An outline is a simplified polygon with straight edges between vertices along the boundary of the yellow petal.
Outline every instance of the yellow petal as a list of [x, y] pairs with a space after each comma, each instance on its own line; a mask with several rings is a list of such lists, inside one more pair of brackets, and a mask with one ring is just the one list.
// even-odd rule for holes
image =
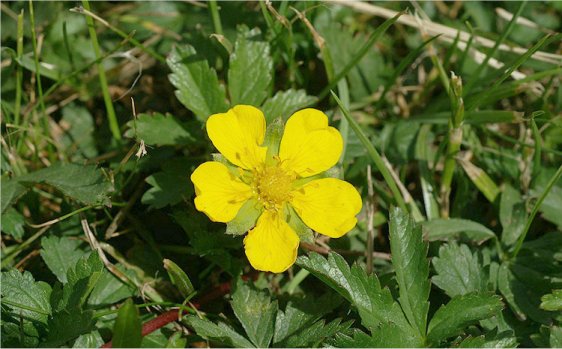
[[362, 201], [360, 196], [356, 189], [350, 184], [344, 181], [333, 178], [324, 178], [311, 181], [292, 192], [292, 197], [291, 204], [304, 223], [319, 233], [335, 238], [340, 237], [352, 229], [355, 225], [357, 221], [355, 216], [360, 212], [362, 205]]
[[192, 173], [191, 180], [194, 184], [196, 193], [195, 204], [197, 210], [203, 212], [213, 221], [226, 223], [234, 219], [242, 205], [250, 198], [252, 193], [251, 188], [234, 175], [225, 165], [218, 162], [210, 161], [202, 164]]
[[248, 235], [244, 239], [245, 252], [251, 265], [258, 270], [280, 273], [288, 269], [296, 260], [299, 243], [299, 238], [286, 222], [279, 217], [279, 214], [271, 211], [265, 211], [259, 218], [255, 228], [249, 231]]
[[308, 108], [299, 111], [293, 114], [286, 123], [284, 134], [281, 141], [279, 155], [284, 167], [294, 171], [302, 177], [308, 177], [323, 172], [327, 170], [336, 164], [342, 152], [343, 146], [343, 140], [338, 130], [332, 127], [328, 126], [328, 119], [326, 115], [319, 110]]
[[264, 140], [266, 128], [266, 123], [263, 113], [258, 109], [252, 106], [246, 105], [237, 105], [226, 112], [212, 115], [207, 120], [206, 125], [208, 134], [212, 142], [219, 152], [232, 163], [245, 169], [252, 169], [264, 163], [267, 147], [260, 147]]

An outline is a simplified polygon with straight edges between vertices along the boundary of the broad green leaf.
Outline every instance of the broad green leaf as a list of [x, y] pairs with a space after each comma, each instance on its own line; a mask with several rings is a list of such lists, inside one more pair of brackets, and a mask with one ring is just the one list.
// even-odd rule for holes
[[186, 124], [178, 120], [173, 115], [167, 114], [155, 113], [151, 115], [147, 114], [139, 114], [135, 119], [127, 123], [128, 129], [125, 134], [126, 137], [133, 138], [144, 141], [146, 145], [166, 146], [167, 145], [181, 145], [193, 143], [195, 140], [189, 132]]
[[39, 183], [45, 183], [50, 185], [61, 191], [64, 194], [86, 205], [110, 205], [109, 193], [113, 190], [112, 184], [102, 171], [94, 165], [86, 165], [57, 163], [49, 167], [12, 179], [23, 185], [31, 185]]
[[441, 246], [439, 250], [439, 257], [434, 257], [432, 261], [434, 267], [437, 274], [432, 279], [433, 283], [444, 291], [450, 298], [474, 292], [486, 291], [487, 286], [487, 276], [484, 271], [484, 268], [478, 258], [477, 254], [472, 254], [468, 246], [462, 244], [459, 246], [455, 241], [451, 243]]
[[0, 221], [1, 229], [2, 232], [9, 235], [18, 240], [22, 239], [25, 232], [24, 227], [25, 221], [23, 215], [13, 208], [9, 208], [4, 212], [2, 213]]
[[297, 259], [297, 264], [310, 272], [353, 304], [358, 310], [363, 325], [373, 332], [383, 322], [392, 322], [402, 329], [403, 336], [417, 337], [413, 329], [408, 323], [398, 303], [394, 301], [388, 288], [382, 289], [379, 281], [375, 275], [367, 276], [364, 270], [354, 264], [351, 269], [343, 258], [335, 253], [330, 253], [327, 259], [316, 253], [310, 253], [308, 257], [303, 255]]
[[142, 203], [148, 205], [153, 209], [159, 209], [170, 205], [174, 205], [187, 200], [193, 195], [193, 187], [191, 183], [188, 179], [188, 170], [184, 169], [170, 170], [163, 167], [163, 171], [154, 174], [146, 178], [145, 181], [152, 187], [143, 194], [141, 201]]
[[76, 339], [74, 343], [73, 348], [100, 348], [104, 343], [104, 342], [101, 336], [97, 330], [96, 330], [89, 333], [81, 335]]
[[63, 286], [61, 297], [54, 302], [56, 311], [66, 311], [71, 312], [81, 308], [86, 302], [89, 296], [105, 271], [104, 266], [97, 253], [93, 251], [89, 256], [85, 256], [78, 260], [75, 266], [67, 269], [67, 283]]
[[553, 292], [549, 294], [547, 294], [542, 297], [541, 296], [541, 301], [540, 308], [549, 311], [562, 311], [562, 290], [560, 289], [556, 289], [558, 290], [553, 290]]
[[243, 336], [238, 333], [231, 327], [222, 322], [216, 324], [206, 319], [203, 319], [196, 316], [186, 316], [185, 321], [191, 326], [192, 326], [196, 334], [206, 339], [216, 341], [231, 347], [252, 348], [255, 346]]
[[269, 42], [259, 41], [254, 37], [261, 35], [258, 28], [249, 31], [245, 28], [241, 28], [234, 46], [234, 50], [230, 57], [228, 75], [228, 86], [231, 99], [231, 105], [244, 104], [256, 106], [260, 106], [268, 95], [273, 79], [272, 75], [273, 71], [273, 61], [270, 55]]
[[41, 255], [48, 267], [63, 284], [67, 282], [67, 273], [68, 269], [76, 264], [76, 263], [85, 253], [78, 248], [83, 243], [79, 240], [62, 237], [51, 236], [49, 237], [44, 237], [41, 241]]
[[261, 206], [254, 197], [244, 203], [233, 220], [227, 223], [226, 229], [226, 233], [233, 235], [242, 235], [248, 232], [252, 228], [254, 227], [257, 221], [263, 210]]
[[0, 202], [1, 207], [1, 211], [3, 214], [8, 207], [9, 207], [27, 191], [27, 188], [21, 184], [14, 178], [10, 179], [2, 175], [0, 186], [1, 198]]
[[501, 333], [496, 333], [496, 330], [483, 335], [475, 337], [469, 336], [462, 341], [459, 345], [460, 348], [516, 348], [518, 345], [517, 338], [513, 335], [512, 331], [505, 331]]
[[551, 349], [552, 348], [558, 348], [562, 347], [562, 327], [553, 325], [550, 329], [550, 336], [549, 340]]
[[173, 73], [169, 75], [169, 80], [177, 89], [175, 93], [177, 98], [183, 105], [194, 113], [200, 121], [204, 121], [211, 115], [215, 113], [225, 112], [228, 108], [224, 91], [219, 82], [215, 71], [209, 67], [207, 60], [202, 56], [198, 55], [192, 46], [186, 45], [174, 47], [167, 60], [168, 65]]
[[[302, 299], [296, 299], [289, 302], [284, 310], [278, 310], [275, 323], [275, 333], [273, 338], [273, 342], [276, 347], [283, 347], [298, 346], [288, 344], [291, 337], [295, 337], [299, 338], [304, 330], [317, 323], [323, 316], [341, 304], [342, 300], [337, 294], [330, 292], [318, 298], [314, 296], [306, 296]], [[299, 346], [312, 346], [313, 343], [305, 343]]]
[[524, 202], [519, 191], [515, 189], [507, 183], [501, 195], [500, 202], [499, 218], [503, 229], [501, 240], [505, 245], [510, 246], [515, 243], [523, 232], [525, 226], [527, 215]]
[[474, 324], [481, 320], [489, 318], [497, 314], [503, 307], [500, 297], [489, 293], [473, 293], [452, 298], [450, 302], [440, 307], [436, 312], [430, 322], [428, 328], [428, 340], [432, 343], [437, 344], [441, 341], [459, 334], [463, 332], [467, 326]]
[[1, 336], [0, 336], [2, 348], [10, 348], [21, 347], [34, 348], [38, 347], [40, 334], [39, 331], [41, 326], [34, 322], [21, 317], [16, 314], [10, 315], [3, 311], [2, 310], [2, 315]]
[[139, 316], [138, 310], [132, 300], [129, 298], [119, 309], [117, 317], [113, 329], [112, 345], [116, 348], [135, 348], [140, 346], [142, 339], [141, 331], [142, 325]]
[[295, 112], [311, 105], [316, 102], [317, 98], [306, 94], [305, 90], [295, 90], [291, 89], [284, 91], [278, 91], [273, 97], [269, 99], [263, 104], [262, 109], [268, 124], [277, 118], [281, 118], [284, 122]]
[[163, 260], [164, 267], [168, 273], [171, 281], [177, 288], [181, 295], [185, 298], [192, 296], [195, 290], [191, 281], [187, 275], [177, 264], [172, 261], [168, 259]]
[[[88, 298], [88, 305], [99, 306], [109, 306], [130, 297], [136, 296], [138, 294], [137, 287], [126, 283], [111, 273], [107, 272], [101, 274], [101, 275], [95, 284], [91, 293]], [[115, 267], [129, 278], [134, 280], [136, 276], [134, 271], [130, 269], [126, 269], [122, 264], [116, 264]]]
[[496, 237], [495, 233], [479, 223], [464, 219], [452, 218], [450, 219], [436, 219], [422, 223], [424, 234], [429, 241], [455, 239], [459, 237], [464, 237], [479, 243]]
[[41, 343], [40, 347], [60, 347], [82, 335], [92, 331], [95, 323], [93, 318], [94, 312], [91, 310], [84, 311], [77, 310], [69, 312], [64, 311], [55, 313], [48, 323], [49, 332], [45, 342]]
[[413, 328], [417, 328], [419, 336], [423, 338], [425, 335], [429, 305], [428, 299], [430, 290], [429, 273], [429, 262], [427, 258], [427, 253], [428, 245], [423, 239], [421, 226], [417, 225], [410, 216], [399, 208], [392, 208], [390, 215], [390, 243], [392, 259], [392, 263], [394, 267], [400, 295], [400, 304]]
[[95, 157], [98, 153], [96, 146], [94, 135], [95, 127], [94, 120], [87, 108], [72, 103], [62, 108], [62, 118], [60, 123], [65, 132], [64, 136], [61, 141], [67, 148], [66, 152], [76, 152], [77, 154], [70, 159], [77, 160]]
[[296, 347], [319, 347], [326, 339], [334, 336], [336, 334], [348, 330], [352, 323], [352, 320], [341, 324], [341, 319], [338, 318], [326, 324], [324, 320], [320, 320], [307, 327], [287, 338], [283, 347], [293, 348]]
[[26, 271], [21, 273], [16, 269], [1, 273], [1, 282], [2, 306], [7, 308], [9, 312], [18, 317], [20, 316], [27, 319], [36, 321], [47, 324], [47, 318], [51, 313], [51, 307], [49, 299], [51, 292], [51, 287], [47, 284], [43, 282], [36, 282], [30, 272]]
[[256, 347], [268, 347], [273, 337], [275, 319], [278, 308], [277, 300], [272, 302], [270, 297], [265, 291], [256, 289], [253, 285], [246, 283], [240, 279], [238, 279], [235, 290], [232, 295], [231, 305], [236, 316], [238, 318], [250, 339]]

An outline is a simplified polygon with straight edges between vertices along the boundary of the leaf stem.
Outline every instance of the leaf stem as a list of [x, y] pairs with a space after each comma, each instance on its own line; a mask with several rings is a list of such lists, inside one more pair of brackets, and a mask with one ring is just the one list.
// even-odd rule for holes
[[[23, 69], [19, 63], [16, 68], [16, 93], [14, 109], [14, 124], [19, 125], [20, 120], [22, 91]], [[23, 45], [24, 29], [23, 31], [24, 20], [23, 16], [24, 12], [23, 8], [18, 16], [17, 23], [17, 43], [16, 56], [18, 60], [21, 60], [23, 53]]]
[[208, 5], [209, 5], [209, 9], [211, 13], [212, 20], [214, 28], [216, 34], [223, 35], [223, 31], [218, 7], [217, 2], [216, 0], [209, 0]]

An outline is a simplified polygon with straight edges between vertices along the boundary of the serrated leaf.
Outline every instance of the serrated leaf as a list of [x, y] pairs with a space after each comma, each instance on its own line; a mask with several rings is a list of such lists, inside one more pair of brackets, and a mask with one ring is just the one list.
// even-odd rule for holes
[[87, 205], [110, 205], [109, 193], [114, 189], [111, 183], [106, 177], [95, 165], [85, 165], [57, 163], [49, 167], [12, 179], [23, 185], [31, 185], [39, 183], [46, 183], [56, 188], [69, 197]]
[[330, 292], [318, 298], [311, 296], [300, 299], [296, 299], [289, 302], [284, 310], [278, 310], [275, 323], [275, 331], [273, 339], [273, 343], [277, 347], [306, 346], [313, 346], [314, 343], [306, 343], [299, 345], [294, 344], [289, 346], [288, 342], [290, 337], [300, 337], [302, 331], [314, 324], [324, 315], [340, 305], [342, 300], [337, 294]]
[[232, 105], [243, 104], [257, 106], [261, 105], [269, 93], [269, 89], [272, 83], [273, 61], [270, 55], [270, 48], [268, 42], [254, 40], [260, 33], [259, 29], [248, 30], [245, 28], [239, 30], [237, 39], [234, 46], [234, 50], [230, 57], [228, 75], [228, 87]]
[[104, 343], [104, 342], [101, 336], [97, 330], [86, 334], [80, 335], [75, 341], [73, 345], [73, 348], [100, 348]]
[[2, 232], [11, 236], [16, 239], [22, 239], [25, 232], [24, 227], [25, 221], [23, 215], [13, 208], [9, 208], [4, 212], [2, 213], [0, 221], [1, 229]]
[[57, 279], [63, 283], [67, 283], [67, 273], [68, 269], [76, 264], [76, 263], [85, 253], [77, 248], [82, 242], [79, 240], [62, 237], [51, 236], [49, 237], [44, 237], [41, 241], [41, 255], [48, 267], [57, 278]]
[[495, 330], [487, 334], [476, 337], [470, 336], [464, 339], [459, 345], [460, 348], [516, 348], [518, 345], [517, 338], [513, 335], [512, 331], [505, 331], [501, 333], [495, 333]]
[[340, 332], [346, 331], [352, 325], [352, 320], [341, 324], [341, 319], [336, 319], [326, 324], [324, 320], [320, 320], [304, 328], [299, 332], [287, 338], [285, 347], [293, 348], [294, 347], [319, 347], [326, 339], [331, 337]]
[[195, 290], [191, 281], [187, 275], [177, 264], [172, 261], [168, 259], [163, 260], [164, 267], [168, 273], [171, 281], [177, 288], [181, 292], [182, 297], [186, 298], [192, 295], [195, 291]]
[[329, 254], [327, 259], [316, 253], [310, 253], [308, 257], [302, 256], [297, 259], [297, 264], [309, 271], [318, 278], [336, 291], [356, 307], [362, 320], [362, 324], [373, 332], [383, 322], [392, 322], [402, 329], [403, 336], [409, 336], [416, 338], [415, 330], [409, 325], [399, 305], [394, 301], [390, 292], [387, 288], [382, 289], [379, 281], [375, 275], [367, 276], [364, 270], [356, 265], [350, 268], [344, 259], [339, 255], [333, 252]]
[[373, 331], [371, 337], [361, 331], [357, 331], [354, 333], [352, 338], [347, 339], [347, 341], [339, 344], [344, 344], [345, 347], [390, 348], [404, 348], [419, 347], [420, 345], [419, 341], [412, 340], [412, 337], [403, 336], [402, 330], [392, 322], [383, 322]]
[[456, 296], [463, 295], [473, 292], [486, 291], [487, 276], [484, 272], [484, 268], [480, 262], [476, 254], [472, 254], [468, 246], [463, 244], [459, 246], [454, 242], [441, 246], [439, 250], [439, 257], [433, 258], [432, 262], [437, 274], [432, 279], [433, 283], [444, 291], [451, 298]]
[[311, 105], [316, 102], [317, 98], [306, 94], [305, 90], [295, 90], [291, 89], [284, 91], [278, 91], [273, 97], [269, 99], [263, 104], [262, 109], [268, 124], [277, 118], [281, 118], [284, 122], [295, 112]]
[[273, 337], [275, 319], [278, 308], [277, 301], [271, 301], [270, 297], [265, 291], [256, 289], [253, 285], [245, 283], [239, 278], [235, 290], [232, 295], [231, 305], [236, 316], [241, 323], [249, 339], [258, 347], [267, 348]]
[[49, 332], [45, 342], [41, 343], [40, 347], [59, 347], [83, 334], [92, 331], [94, 325], [93, 312], [92, 310], [82, 311], [77, 310], [70, 312], [63, 311], [61, 312], [55, 313], [48, 323]]
[[461, 237], [465, 237], [473, 241], [480, 243], [496, 237], [493, 231], [492, 231], [481, 224], [476, 222], [464, 219], [450, 218], [452, 219], [436, 219], [422, 223], [424, 234], [429, 241], [444, 240]]
[[152, 187], [143, 194], [141, 201], [142, 203], [148, 205], [153, 209], [159, 209], [171, 205], [177, 204], [183, 200], [189, 199], [193, 193], [193, 187], [187, 179], [187, 173], [179, 171], [167, 171], [165, 168], [164, 171], [158, 172], [146, 178], [145, 181]]
[[414, 221], [407, 213], [396, 207], [391, 210], [389, 228], [390, 226], [390, 243], [392, 259], [392, 263], [394, 267], [400, 295], [400, 304], [413, 328], [417, 328], [419, 335], [423, 338], [425, 334], [429, 304], [428, 299], [430, 290], [429, 275], [429, 262], [427, 258], [427, 252], [428, 246], [423, 240], [421, 227], [417, 225]]
[[175, 95], [181, 103], [195, 114], [200, 121], [204, 121], [211, 115], [215, 113], [225, 112], [228, 108], [225, 95], [224, 90], [219, 84], [217, 76], [215, 71], [209, 67], [207, 60], [203, 57], [198, 55], [193, 47], [189, 45], [174, 47], [167, 60], [168, 65], [173, 72], [169, 76], [170, 82], [177, 88]]
[[430, 322], [428, 328], [428, 340], [432, 343], [437, 344], [443, 340], [462, 333], [466, 327], [481, 320], [489, 318], [497, 314], [503, 307], [500, 297], [489, 293], [473, 293], [452, 298], [450, 302], [440, 307], [436, 312]]
[[141, 331], [142, 325], [139, 316], [138, 310], [132, 300], [129, 298], [119, 309], [117, 317], [113, 329], [112, 346], [116, 348], [135, 348], [140, 346], [142, 339]]
[[27, 191], [26, 187], [22, 185], [14, 178], [10, 179], [3, 176], [0, 180], [0, 186], [1, 198], [0, 203], [1, 207], [1, 211], [3, 214], [8, 207], [9, 207]]
[[[127, 298], [132, 297], [137, 295], [137, 288], [133, 285], [124, 283], [124, 282], [111, 273], [106, 272], [101, 274], [88, 298], [87, 304], [97, 306], [109, 306], [119, 302]], [[132, 269], [127, 269], [120, 264], [114, 266], [129, 278], [135, 280], [135, 273]]]
[[501, 195], [500, 202], [499, 218], [503, 229], [501, 237], [502, 243], [508, 246], [513, 245], [519, 238], [525, 228], [527, 212], [526, 213], [525, 205], [518, 190], [509, 185], [506, 185]]
[[51, 292], [51, 287], [47, 284], [43, 282], [36, 282], [30, 272], [26, 271], [21, 273], [17, 270], [11, 270], [1, 274], [1, 282], [2, 306], [4, 306], [15, 316], [37, 321], [43, 323], [47, 324], [47, 318], [51, 313], [51, 306], [49, 300]]
[[248, 348], [252, 348], [255, 346], [243, 336], [239, 334], [231, 327], [221, 322], [216, 324], [206, 319], [202, 319], [195, 316], [186, 316], [184, 319], [194, 330], [198, 335], [209, 340], [213, 340], [232, 347]]
[[144, 141], [146, 145], [154, 145], [158, 146], [173, 145], [180, 145], [193, 143], [195, 140], [189, 132], [186, 124], [178, 120], [173, 116], [169, 114], [164, 115], [160, 113], [155, 113], [151, 115], [147, 114], [141, 114], [137, 115], [136, 119], [127, 123], [128, 129], [125, 134], [126, 137], [133, 138]]
[[227, 223], [226, 230], [226, 234], [237, 235], [242, 235], [249, 231], [250, 229], [254, 227], [257, 221], [263, 210], [262, 205], [258, 204], [257, 200], [253, 198], [246, 201], [242, 206], [233, 220]]
[[2, 348], [10, 348], [21, 347], [34, 348], [38, 346], [39, 342], [41, 326], [35, 322], [19, 317], [19, 315], [13, 317], [2, 310], [2, 317], [1, 336], [0, 336]]
[[541, 296], [541, 301], [540, 308], [549, 311], [562, 311], [562, 289], [557, 289], [559, 290], [553, 290], [553, 292], [549, 294], [547, 294], [542, 297]]

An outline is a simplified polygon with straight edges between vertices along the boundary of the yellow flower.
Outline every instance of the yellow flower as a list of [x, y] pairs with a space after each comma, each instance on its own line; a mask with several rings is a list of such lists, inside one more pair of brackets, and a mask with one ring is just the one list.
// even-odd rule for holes
[[340, 237], [352, 229], [357, 222], [356, 215], [360, 212], [362, 205], [361, 197], [351, 184], [335, 178], [309, 178], [327, 170], [336, 164], [342, 152], [343, 142], [340, 133], [334, 128], [329, 126], [327, 115], [315, 109], [304, 109], [293, 114], [287, 121], [280, 143], [265, 145], [266, 123], [263, 113], [257, 108], [246, 105], [237, 105], [225, 113], [215, 114], [209, 117], [206, 124], [208, 134], [213, 144], [229, 162], [228, 166], [218, 161], [210, 161], [202, 164], [190, 175], [196, 191], [195, 205], [198, 210], [205, 213], [212, 221], [227, 223], [234, 220], [242, 206], [250, 199], [256, 204], [261, 213], [254, 228], [250, 230], [244, 240], [245, 253], [254, 269], [279, 273], [289, 268], [296, 261], [299, 237], [287, 222], [290, 212], [294, 211], [307, 226], [319, 233], [335, 238]]

